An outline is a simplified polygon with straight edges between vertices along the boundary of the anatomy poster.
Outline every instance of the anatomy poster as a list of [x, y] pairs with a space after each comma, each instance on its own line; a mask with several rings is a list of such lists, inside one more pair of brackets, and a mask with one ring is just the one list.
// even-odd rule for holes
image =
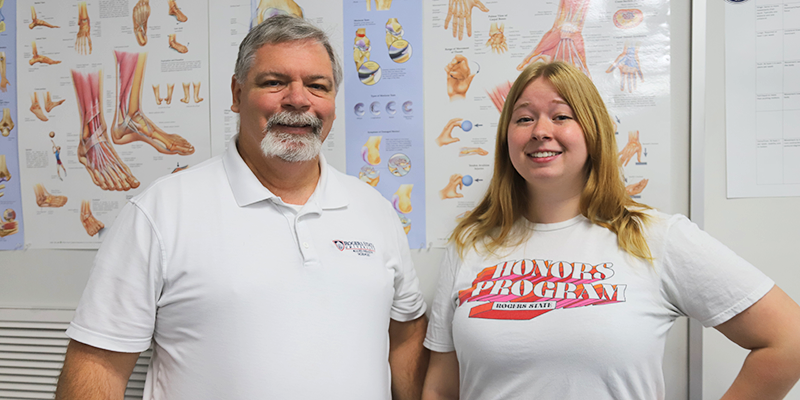
[[[273, 15], [288, 14], [302, 16], [318, 26], [328, 34], [337, 54], [341, 57], [343, 53], [342, 45], [342, 0], [327, 1], [311, 0], [238, 0], [236, 1], [210, 1], [210, 31], [215, 33], [210, 46], [213, 56], [210, 60], [211, 72], [213, 79], [211, 90], [211, 134], [212, 152], [215, 156], [223, 152], [230, 138], [238, 132], [238, 115], [230, 110], [232, 100], [231, 89], [231, 81], [240, 43], [254, 25]], [[323, 145], [323, 152], [328, 162], [339, 170], [344, 171], [344, 104], [343, 85], [341, 85], [336, 98], [336, 112], [338, 117], [334, 122], [331, 132]]]
[[16, 5], [15, 1], [0, 0], [0, 107], [2, 111], [2, 119], [0, 119], [0, 214], [0, 250], [12, 250], [24, 248], [24, 231], [22, 209], [22, 200], [20, 190], [20, 174], [17, 147], [19, 132], [17, 116], [17, 89], [15, 57], [16, 41], [16, 23], [14, 19], [16, 11]]
[[656, 207], [669, 209], [668, 196], [670, 177], [670, 116], [669, 99], [670, 77], [669, 6], [665, 1], [645, 0], [550, 0], [536, 1], [514, 0], [432, 0], [423, 3], [426, 44], [424, 63], [426, 109], [437, 111], [426, 113], [425, 130], [428, 239], [433, 246], [443, 246], [459, 218], [472, 210], [482, 198], [492, 176], [498, 117], [511, 84], [525, 66], [536, 61], [561, 60], [573, 64], [593, 80], [604, 99], [616, 126], [620, 160], [623, 166], [628, 192], [634, 199]]
[[25, 106], [18, 112], [17, 129], [23, 133], [19, 138], [21, 185], [28, 244], [37, 248], [97, 248], [105, 231], [128, 200], [161, 176], [192, 167], [210, 156], [209, 131], [207, 116], [209, 110], [208, 89], [208, 5], [206, 1], [172, 0], [159, 1], [111, 0], [96, 1], [19, 0], [17, 4], [18, 41], [15, 59], [18, 74], [17, 101]]
[[728, 198], [800, 196], [800, 4], [795, 0], [754, 0], [740, 3], [726, 4], [726, 123], [727, 145], [727, 194]]
[[416, 1], [364, 0], [345, 0], [344, 21], [346, 41], [352, 47], [346, 47], [344, 59], [347, 172], [374, 187], [385, 197], [391, 201], [405, 231], [411, 248], [426, 248], [426, 224], [423, 92], [423, 64], [422, 3]]

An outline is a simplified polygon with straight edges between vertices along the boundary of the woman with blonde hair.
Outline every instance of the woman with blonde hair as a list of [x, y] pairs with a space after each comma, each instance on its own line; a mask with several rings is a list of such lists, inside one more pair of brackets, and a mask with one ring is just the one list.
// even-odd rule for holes
[[526, 67], [509, 90], [498, 126], [494, 174], [488, 190], [480, 204], [456, 227], [442, 265], [425, 344], [432, 352], [422, 400], [459, 399], [665, 399], [662, 365], [666, 334], [678, 316], [690, 316], [716, 329], [751, 352], [725, 398], [783, 398], [800, 376], [800, 308], [769, 278], [681, 215], [666, 215], [629, 199], [622, 181], [613, 124], [599, 94], [589, 78], [566, 62], [536, 63]]

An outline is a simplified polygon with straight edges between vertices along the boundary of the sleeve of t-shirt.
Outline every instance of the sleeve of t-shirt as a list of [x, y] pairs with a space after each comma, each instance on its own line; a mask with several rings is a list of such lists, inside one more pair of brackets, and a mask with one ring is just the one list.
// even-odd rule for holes
[[394, 295], [390, 318], [396, 321], [405, 322], [413, 320], [423, 316], [426, 310], [426, 306], [414, 265], [410, 253], [407, 237], [393, 208], [387, 203], [389, 227], [392, 231], [391, 237], [395, 243], [395, 252], [389, 260], [394, 271]]
[[452, 332], [452, 325], [454, 313], [456, 309], [456, 300], [453, 296], [453, 288], [455, 283], [457, 264], [459, 257], [456, 251], [455, 246], [451, 244], [445, 253], [444, 257], [440, 266], [437, 287], [433, 303], [431, 307], [430, 319], [428, 325], [426, 337], [423, 344], [427, 348], [433, 351], [442, 352], [450, 352], [455, 350]]
[[147, 217], [136, 205], [129, 203], [123, 207], [98, 252], [86, 287], [80, 301], [73, 320], [66, 332], [69, 337], [79, 342], [110, 351], [136, 353], [149, 348], [154, 330], [157, 300], [161, 292], [163, 280], [162, 273], [163, 256], [157, 234]]
[[728, 320], [751, 306], [765, 295], [774, 286], [774, 282], [762, 272], [683, 216], [676, 215], [669, 218], [667, 230], [664, 237], [663, 261], [664, 275], [664, 288], [670, 302], [686, 315], [697, 319], [706, 327], [716, 326]]

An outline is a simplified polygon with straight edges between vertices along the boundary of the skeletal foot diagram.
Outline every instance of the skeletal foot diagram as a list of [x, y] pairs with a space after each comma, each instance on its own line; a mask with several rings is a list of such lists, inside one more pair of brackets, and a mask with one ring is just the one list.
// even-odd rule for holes
[[194, 153], [194, 148], [187, 140], [176, 134], [166, 133], [141, 112], [141, 95], [147, 55], [146, 53], [131, 53], [115, 51], [117, 78], [117, 91], [114, 124], [111, 130], [111, 136], [115, 144], [125, 144], [137, 141], [143, 141], [149, 144], [161, 153], [187, 155]]
[[41, 183], [34, 185], [35, 198], [36, 202], [39, 207], [51, 207], [56, 208], [64, 206], [67, 203], [68, 199], [66, 196], [57, 195], [53, 195], [48, 192]]
[[137, 41], [140, 46], [143, 46], [147, 44], [147, 25], [151, 10], [149, 4], [149, 0], [139, 0], [136, 4], [133, 9], [132, 15], [134, 31]]
[[157, 105], [161, 105], [162, 103], [165, 99], [161, 98], [160, 95], [160, 85], [152, 85]]
[[45, 56], [38, 54], [37, 46], [35, 40], [32, 43], [32, 57], [29, 61], [29, 64], [32, 65], [38, 63], [49, 64], [47, 65], [58, 64], [62, 61], [57, 61]]
[[362, 148], [362, 159], [369, 164], [374, 166], [379, 164], [381, 160], [379, 149], [380, 143], [383, 136], [370, 136], [368, 140]]
[[413, 188], [413, 184], [402, 184], [394, 194], [392, 198], [392, 203], [396, 211], [401, 212], [399, 213], [407, 214], [411, 212], [412, 208], [410, 196]]
[[41, 26], [49, 28], [59, 28], [59, 26], [56, 26], [49, 23], [42, 19], [37, 18], [37, 14], [35, 10], [34, 6], [31, 6], [31, 19], [32, 21], [29, 25], [29, 29], [33, 29], [38, 26]]
[[165, 100], [167, 105], [171, 104], [173, 91], [175, 85], [173, 84], [168, 84], [167, 87], [167, 97], [163, 100]]
[[180, 101], [188, 104], [190, 100], [190, 83], [182, 83], [183, 90], [184, 92], [184, 96]]
[[63, 99], [56, 101], [52, 101], [51, 95], [49, 91], [47, 91], [45, 97], [45, 110], [49, 113], [53, 109], [58, 106], [64, 103], [65, 99]]
[[169, 47], [175, 50], [180, 53], [187, 53], [188, 49], [185, 45], [181, 44], [176, 41], [176, 34], [170, 34], [169, 33], [168, 38]]
[[175, 0], [169, 0], [168, 2], [168, 6], [169, 10], [168, 13], [170, 16], [174, 16], [180, 22], [185, 22], [189, 19], [186, 16], [180, 9], [177, 5]]
[[8, 137], [15, 126], [10, 114], [10, 108], [3, 108], [3, 116], [1, 121], [0, 119], [0, 131], [4, 137]]
[[100, 230], [104, 228], [104, 224], [100, 221], [95, 218], [92, 214], [89, 201], [83, 200], [81, 206], [81, 212], [80, 216], [81, 222], [84, 228], [89, 236], [93, 236], [97, 234]]
[[126, 191], [137, 187], [141, 184], [133, 175], [128, 167], [120, 158], [116, 152], [108, 136], [107, 129], [102, 110], [102, 70], [91, 73], [82, 73], [72, 69], [72, 77], [81, 119], [80, 140], [77, 151], [78, 159], [85, 167], [95, 185], [104, 190], [121, 190]]
[[36, 117], [42, 121], [48, 121], [47, 117], [42, 110], [39, 101], [38, 97], [38, 93], [34, 92], [31, 97], [32, 105], [30, 108], [30, 110]]
[[90, 22], [86, 2], [79, 2], [79, 11], [78, 24], [79, 28], [75, 43], [75, 50], [81, 55], [91, 54], [92, 50], [92, 43], [90, 33]]

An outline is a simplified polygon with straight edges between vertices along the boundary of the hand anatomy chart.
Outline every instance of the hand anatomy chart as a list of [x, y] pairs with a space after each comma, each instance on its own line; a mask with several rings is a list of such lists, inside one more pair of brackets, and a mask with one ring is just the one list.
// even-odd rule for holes
[[412, 1], [371, 0], [365, 1], [345, 0], [345, 22], [346, 42], [352, 41], [352, 47], [345, 50], [344, 65], [346, 93], [345, 97], [347, 171], [375, 188], [391, 201], [405, 231], [411, 248], [426, 247], [426, 214], [423, 106], [423, 65], [422, 2]]
[[24, 213], [28, 234], [25, 239], [32, 247], [65, 248], [96, 248], [102, 239], [105, 227], [112, 223], [125, 202], [159, 177], [190, 167], [210, 157], [208, 120], [197, 115], [208, 115], [208, 5], [206, 1], [170, 0], [163, 1], [133, 0], [91, 1], [17, 0], [18, 43], [15, 58], [18, 74], [17, 102], [26, 106], [18, 112], [17, 128], [24, 133], [19, 139], [22, 196], [25, 203]]
[[426, 45], [424, 57], [426, 110], [437, 110], [426, 114], [425, 128], [428, 241], [435, 246], [444, 245], [457, 220], [475, 207], [482, 197], [492, 175], [498, 117], [511, 83], [525, 66], [537, 61], [560, 60], [573, 64], [592, 79], [603, 97], [616, 126], [620, 160], [623, 165], [628, 192], [637, 200], [659, 208], [669, 208], [667, 193], [670, 179], [669, 38], [668, 3], [649, 0], [552, 0], [535, 1], [513, 0], [434, 0], [423, 2]]
[[751, 0], [746, 2], [726, 5], [726, 119], [727, 141], [727, 194], [728, 198], [800, 196], [800, 0]]
[[[212, 1], [209, 5], [209, 12], [213, 17], [210, 21], [210, 31], [215, 33], [210, 46], [212, 57], [210, 61], [212, 81], [211, 94], [211, 131], [212, 153], [216, 155], [223, 152], [229, 139], [238, 132], [238, 115], [230, 110], [231, 102], [231, 81], [240, 43], [252, 26], [275, 14], [291, 14], [304, 17], [324, 30], [328, 34], [338, 56], [343, 57], [342, 8], [341, 1], [281, 0], [237, 0], [235, 1]], [[345, 170], [344, 139], [344, 84], [339, 89], [336, 99], [336, 111], [338, 118], [334, 122], [331, 132], [323, 145], [323, 152], [328, 162], [341, 171]]]
[[2, 119], [0, 119], [0, 250], [9, 250], [20, 249], [24, 247], [24, 228], [22, 210], [22, 200], [20, 190], [20, 176], [17, 146], [19, 135], [19, 130], [17, 126], [17, 106], [16, 67], [15, 63], [16, 53], [16, 23], [15, 19], [16, 7], [15, 1], [0, 0], [0, 108], [2, 108]]

